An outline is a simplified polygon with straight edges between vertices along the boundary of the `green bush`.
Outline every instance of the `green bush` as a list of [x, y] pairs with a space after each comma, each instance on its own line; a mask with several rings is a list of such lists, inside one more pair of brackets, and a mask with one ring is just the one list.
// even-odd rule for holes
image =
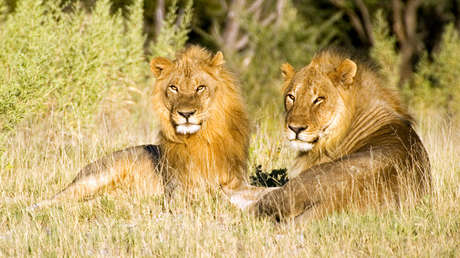
[[410, 93], [412, 103], [419, 109], [435, 109], [446, 113], [449, 118], [459, 119], [460, 113], [460, 81], [458, 77], [458, 71], [460, 71], [460, 39], [459, 34], [452, 23], [445, 27], [441, 42], [438, 48], [434, 53], [431, 60], [425, 55], [419, 63], [417, 67], [417, 71], [411, 84], [406, 87], [406, 91]]
[[[447, 114], [448, 118], [458, 119], [460, 114], [460, 82], [457, 75], [460, 68], [460, 41], [459, 34], [452, 24], [445, 27], [441, 42], [430, 57], [426, 52], [417, 64], [415, 71], [412, 78], [402, 86], [402, 94], [405, 100], [419, 113], [434, 112], [436, 113]], [[374, 23], [373, 34], [375, 41], [370, 53], [373, 59], [379, 64], [382, 77], [387, 81], [387, 85], [391, 88], [398, 89], [399, 73], [400, 55], [396, 50], [396, 42], [394, 38], [390, 36], [387, 22], [383, 18], [382, 12], [378, 11]]]
[[[114, 105], [130, 98], [128, 87], [143, 88], [150, 74], [144, 51], [146, 38], [143, 33], [143, 0], [135, 0], [129, 8], [127, 18], [123, 17], [120, 12], [111, 15], [110, 0], [99, 0], [90, 12], [83, 9], [79, 2], [69, 6], [51, 1], [22, 0], [18, 2], [15, 12], [5, 15], [4, 4], [0, 3], [0, 135], [8, 132], [17, 127], [18, 123], [29, 117], [45, 116], [52, 113], [68, 125], [75, 123], [82, 125], [88, 125], [98, 112], [103, 101], [107, 99], [115, 110]], [[176, 9], [175, 2], [167, 17], [166, 24], [158, 37], [158, 41], [151, 46], [156, 55], [173, 53], [183, 46], [187, 38], [188, 27], [191, 17], [191, 6], [187, 9], [184, 21], [177, 27], [174, 22]]]
[[[280, 67], [282, 63], [289, 62], [297, 68], [305, 66], [310, 60], [315, 52], [331, 43], [332, 39], [337, 32], [334, 28], [334, 22], [342, 16], [339, 15], [333, 16], [325, 23], [320, 26], [310, 26], [309, 22], [297, 14], [297, 10], [293, 7], [291, 2], [288, 0], [282, 18], [278, 23], [267, 26], [261, 25], [255, 16], [245, 17], [243, 14], [241, 23], [248, 33], [250, 46], [247, 51], [230, 55], [233, 57], [231, 61], [235, 71], [239, 72], [245, 95], [249, 98], [250, 107], [259, 107], [264, 105], [273, 103], [274, 97], [279, 100], [280, 90], [280, 80], [281, 76]], [[279, 102], [275, 106], [280, 107]]]
[[397, 89], [399, 81], [400, 54], [396, 52], [396, 39], [390, 35], [389, 25], [388, 24], [384, 17], [383, 13], [380, 9], [376, 14], [373, 26], [372, 34], [374, 39], [374, 44], [370, 51], [370, 55], [376, 62], [380, 67], [381, 77], [386, 81], [386, 86], [393, 89]]
[[188, 39], [188, 33], [190, 32], [190, 28], [192, 19], [192, 12], [193, 0], [188, 0], [182, 17], [178, 22], [177, 7], [177, 0], [173, 0], [168, 10], [168, 12], [156, 41], [151, 43], [150, 47], [151, 57], [162, 56], [173, 57], [176, 51], [183, 48], [185, 44]]
[[[42, 115], [50, 111], [63, 113], [70, 122], [75, 118], [83, 120], [91, 118], [106, 93], [123, 90], [124, 82], [142, 79], [139, 68], [144, 64], [143, 50], [142, 20], [129, 20], [125, 31], [124, 21], [120, 14], [110, 15], [110, 3], [106, 0], [98, 2], [90, 15], [77, 6], [73, 6], [73, 11], [65, 13], [57, 4], [31, 0], [19, 1], [15, 12], [7, 16], [0, 28], [0, 95], [0, 112], [1, 130], [11, 130], [26, 116]], [[142, 19], [140, 3], [135, 3], [136, 8], [132, 8], [132, 18]]]

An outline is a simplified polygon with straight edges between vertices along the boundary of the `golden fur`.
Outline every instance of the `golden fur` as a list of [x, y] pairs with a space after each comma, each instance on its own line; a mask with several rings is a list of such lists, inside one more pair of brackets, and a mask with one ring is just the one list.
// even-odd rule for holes
[[396, 94], [383, 86], [375, 72], [362, 63], [356, 63], [343, 54], [328, 49], [316, 55], [311, 63], [297, 72], [288, 63], [281, 66], [285, 81], [283, 87], [286, 111], [285, 132], [291, 145], [299, 151], [292, 167], [289, 172], [291, 179], [285, 186], [266, 195], [249, 209], [258, 214], [278, 215], [282, 217], [295, 217], [303, 213], [303, 217], [319, 216], [354, 205], [365, 207], [379, 203], [390, 203], [394, 200], [400, 200], [403, 192], [414, 192], [416, 196], [424, 193], [430, 187], [430, 166], [426, 152], [419, 138], [412, 127], [412, 119], [401, 104]]
[[[248, 153], [249, 127], [247, 115], [244, 107], [239, 88], [230, 73], [222, 67], [223, 61], [220, 52], [213, 58], [207, 51], [197, 47], [192, 47], [178, 56], [176, 62], [163, 65], [154, 90], [154, 105], [161, 122], [161, 145], [169, 165], [180, 178], [180, 181], [186, 185], [196, 185], [204, 182], [224, 186], [237, 185], [246, 177], [246, 161]], [[171, 120], [171, 110], [184, 108], [197, 109], [197, 116], [207, 117], [203, 128], [193, 135], [182, 135], [177, 133]], [[193, 94], [199, 85], [206, 85], [209, 96], [197, 103], [186, 94]], [[185, 95], [180, 99], [169, 99], [165, 92], [172, 83]], [[159, 60], [153, 59], [151, 69], [155, 70]], [[204, 107], [203, 111], [193, 105]]]
[[71, 184], [51, 199], [34, 206], [35, 207], [70, 198], [79, 199], [92, 195], [106, 187], [124, 185], [137, 190], [142, 189], [154, 194], [170, 193], [177, 187], [187, 190], [192, 190], [202, 186], [222, 189], [232, 197], [231, 201], [241, 206], [246, 202], [242, 193], [252, 188], [246, 184], [246, 165], [248, 153], [249, 129], [248, 120], [239, 89], [232, 76], [223, 66], [224, 62], [222, 53], [219, 52], [213, 56], [207, 51], [197, 46], [192, 46], [177, 55], [174, 61], [159, 56], [151, 61], [151, 68], [156, 78], [153, 94], [153, 103], [161, 125], [159, 145], [149, 145], [137, 146], [113, 153], [84, 167]]

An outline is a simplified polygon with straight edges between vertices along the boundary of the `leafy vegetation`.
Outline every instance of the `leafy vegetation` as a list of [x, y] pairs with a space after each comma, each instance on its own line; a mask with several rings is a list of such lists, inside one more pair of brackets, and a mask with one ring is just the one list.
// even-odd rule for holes
[[458, 72], [460, 68], [460, 39], [459, 34], [452, 23], [445, 28], [439, 48], [433, 54], [430, 59], [426, 53], [417, 67], [417, 70], [413, 80], [406, 91], [410, 93], [410, 99], [412, 103], [422, 110], [430, 110], [437, 109], [446, 114], [450, 118], [460, 122], [460, 81], [458, 77]]
[[[460, 246], [459, 188], [460, 180], [460, 137], [459, 133], [460, 81], [456, 75], [460, 68], [460, 47], [456, 12], [449, 1], [422, 1], [416, 15], [445, 19], [439, 24], [437, 35], [427, 20], [418, 18], [415, 37], [419, 43], [410, 60], [412, 73], [403, 79], [402, 71], [407, 63], [403, 48], [414, 45], [395, 32], [391, 1], [219, 1], [114, 1], [66, 1], [0, 0], [0, 256], [282, 256], [456, 256]], [[223, 50], [229, 68], [236, 73], [243, 87], [253, 124], [249, 165], [251, 172], [256, 168], [252, 180], [263, 185], [280, 185], [287, 181], [283, 170], [292, 162], [293, 154], [284, 143], [281, 129], [283, 116], [280, 92], [280, 65], [288, 61], [298, 69], [307, 63], [317, 50], [332, 44], [364, 48], [381, 69], [381, 74], [390, 88], [400, 89], [417, 120], [417, 129], [429, 153], [433, 171], [433, 193], [416, 205], [404, 205], [395, 209], [340, 213], [303, 224], [274, 224], [268, 220], [253, 218], [231, 206], [221, 193], [200, 193], [196, 196], [167, 202], [160, 198], [132, 195], [127, 188], [104, 194], [89, 202], [71, 202], [30, 213], [24, 207], [54, 194], [73, 179], [80, 168], [104, 154], [128, 146], [155, 142], [155, 118], [151, 112], [150, 93], [152, 83], [148, 63], [152, 56], [171, 56], [189, 43], [198, 43], [213, 49]], [[359, 37], [351, 20], [352, 16], [357, 14], [363, 28], [370, 24]], [[229, 15], [230, 10], [240, 10], [236, 16]], [[369, 23], [363, 18], [368, 8]]]
[[[93, 114], [104, 96], [121, 91], [126, 80], [136, 80], [135, 74], [128, 73], [140, 68], [144, 60], [141, 52], [142, 46], [134, 33], [125, 34], [122, 17], [118, 14], [110, 16], [110, 5], [108, 1], [99, 1], [90, 16], [76, 5], [73, 13], [64, 13], [59, 6], [50, 2], [32, 1], [20, 1], [15, 12], [7, 17], [0, 30], [0, 96], [0, 122], [3, 130], [13, 129], [26, 116], [36, 115], [41, 116], [50, 112], [61, 112], [67, 121], [84, 121]], [[139, 21], [132, 21], [132, 24], [139, 24]]]
[[150, 46], [151, 56], [154, 57], [159, 56], [163, 56], [172, 58], [177, 50], [182, 49], [188, 39], [188, 33], [190, 32], [190, 28], [192, 17], [192, 7], [193, 1], [188, 1], [183, 13], [182, 17], [178, 20], [177, 11], [177, 1], [175, 0], [171, 3], [168, 12], [163, 24], [155, 42], [151, 42]]

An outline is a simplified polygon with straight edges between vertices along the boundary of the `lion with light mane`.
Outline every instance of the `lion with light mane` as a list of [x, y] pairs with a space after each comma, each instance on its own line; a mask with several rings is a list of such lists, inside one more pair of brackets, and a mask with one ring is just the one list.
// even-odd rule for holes
[[390, 204], [401, 201], [405, 193], [410, 192], [416, 197], [428, 191], [431, 181], [429, 160], [425, 148], [412, 126], [412, 119], [400, 103], [398, 96], [383, 85], [382, 81], [373, 70], [364, 64], [353, 61], [346, 55], [333, 50], [326, 50], [316, 55], [309, 65], [296, 72], [290, 64], [284, 64], [281, 69], [285, 80], [283, 86], [285, 111], [285, 134], [291, 146], [298, 151], [294, 164], [289, 170], [291, 180], [284, 186], [265, 195], [249, 209], [257, 215], [273, 215], [279, 218], [293, 217], [308, 218], [323, 216], [331, 212], [352, 207], [364, 208], [375, 205]]
[[[224, 62], [223, 55], [219, 52], [213, 56], [208, 51], [194, 45], [178, 55], [174, 61], [162, 57], [154, 58], [151, 62], [151, 69], [156, 79], [153, 94], [154, 109], [160, 120], [159, 145], [145, 145], [128, 148], [111, 154], [84, 167], [73, 181], [63, 190], [50, 199], [33, 206], [36, 207], [66, 199], [79, 199], [93, 195], [102, 189], [112, 186], [126, 185], [137, 190], [142, 189], [154, 194], [170, 194], [177, 187], [187, 190], [194, 190], [202, 187], [207, 188], [223, 189], [225, 193], [233, 193], [231, 201], [240, 206], [246, 205], [245, 192], [257, 189], [248, 185], [246, 179], [249, 136], [249, 124], [239, 87], [232, 76], [223, 66]], [[257, 194], [251, 194], [248, 198], [256, 198]]]

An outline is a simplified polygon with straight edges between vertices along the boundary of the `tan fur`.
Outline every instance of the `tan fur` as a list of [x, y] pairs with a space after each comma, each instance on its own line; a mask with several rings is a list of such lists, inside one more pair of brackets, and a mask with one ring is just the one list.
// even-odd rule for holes
[[363, 208], [377, 204], [389, 204], [394, 200], [401, 201], [403, 192], [411, 192], [418, 196], [426, 191], [430, 185], [430, 166], [426, 152], [419, 138], [412, 127], [412, 119], [401, 104], [396, 94], [383, 86], [375, 72], [364, 64], [356, 63], [343, 54], [330, 50], [319, 53], [310, 64], [296, 73], [293, 67], [288, 64], [282, 66], [285, 82], [283, 86], [286, 110], [285, 131], [292, 145], [300, 150], [294, 163], [289, 172], [291, 179], [285, 186], [266, 195], [250, 209], [257, 214], [278, 215], [284, 217], [295, 217], [303, 213], [303, 217], [321, 216], [333, 211], [353, 206]]
[[[160, 145], [149, 145], [132, 147], [112, 154], [85, 167], [69, 186], [49, 200], [38, 204], [35, 207], [65, 199], [80, 199], [94, 194], [104, 188], [123, 185], [136, 189], [141, 188], [149, 190], [153, 194], [169, 193], [178, 186], [185, 190], [193, 190], [201, 187], [222, 188], [227, 193], [240, 193], [253, 188], [246, 184], [246, 165], [248, 153], [249, 130], [248, 119], [239, 88], [232, 76], [223, 66], [224, 62], [223, 55], [219, 52], [213, 56], [207, 51], [195, 45], [181, 53], [172, 61], [162, 57], [154, 58], [151, 63], [151, 69], [156, 78], [153, 94], [153, 102], [155, 111], [160, 120]], [[182, 115], [188, 112], [192, 114], [187, 119]]]
[[[209, 53], [197, 47], [192, 47], [178, 56], [176, 62], [170, 64], [157, 79], [153, 100], [156, 111], [161, 121], [161, 145], [164, 150], [168, 163], [185, 185], [194, 185], [204, 183], [210, 183], [214, 185], [238, 185], [246, 176], [246, 164], [249, 134], [248, 120], [239, 89], [230, 73], [222, 67], [223, 58], [220, 52], [213, 58]], [[207, 119], [203, 125], [203, 129], [192, 135], [180, 135], [176, 133], [173, 125], [170, 120], [171, 111], [167, 106], [174, 109], [179, 104], [175, 102], [169, 103], [164, 93], [171, 82], [184, 92], [193, 92], [197, 86], [202, 84], [207, 85], [209, 91], [214, 91], [212, 99], [203, 100], [204, 102], [211, 101], [203, 112]], [[186, 101], [181, 105], [191, 104]], [[201, 106], [206, 105], [200, 102]]]

